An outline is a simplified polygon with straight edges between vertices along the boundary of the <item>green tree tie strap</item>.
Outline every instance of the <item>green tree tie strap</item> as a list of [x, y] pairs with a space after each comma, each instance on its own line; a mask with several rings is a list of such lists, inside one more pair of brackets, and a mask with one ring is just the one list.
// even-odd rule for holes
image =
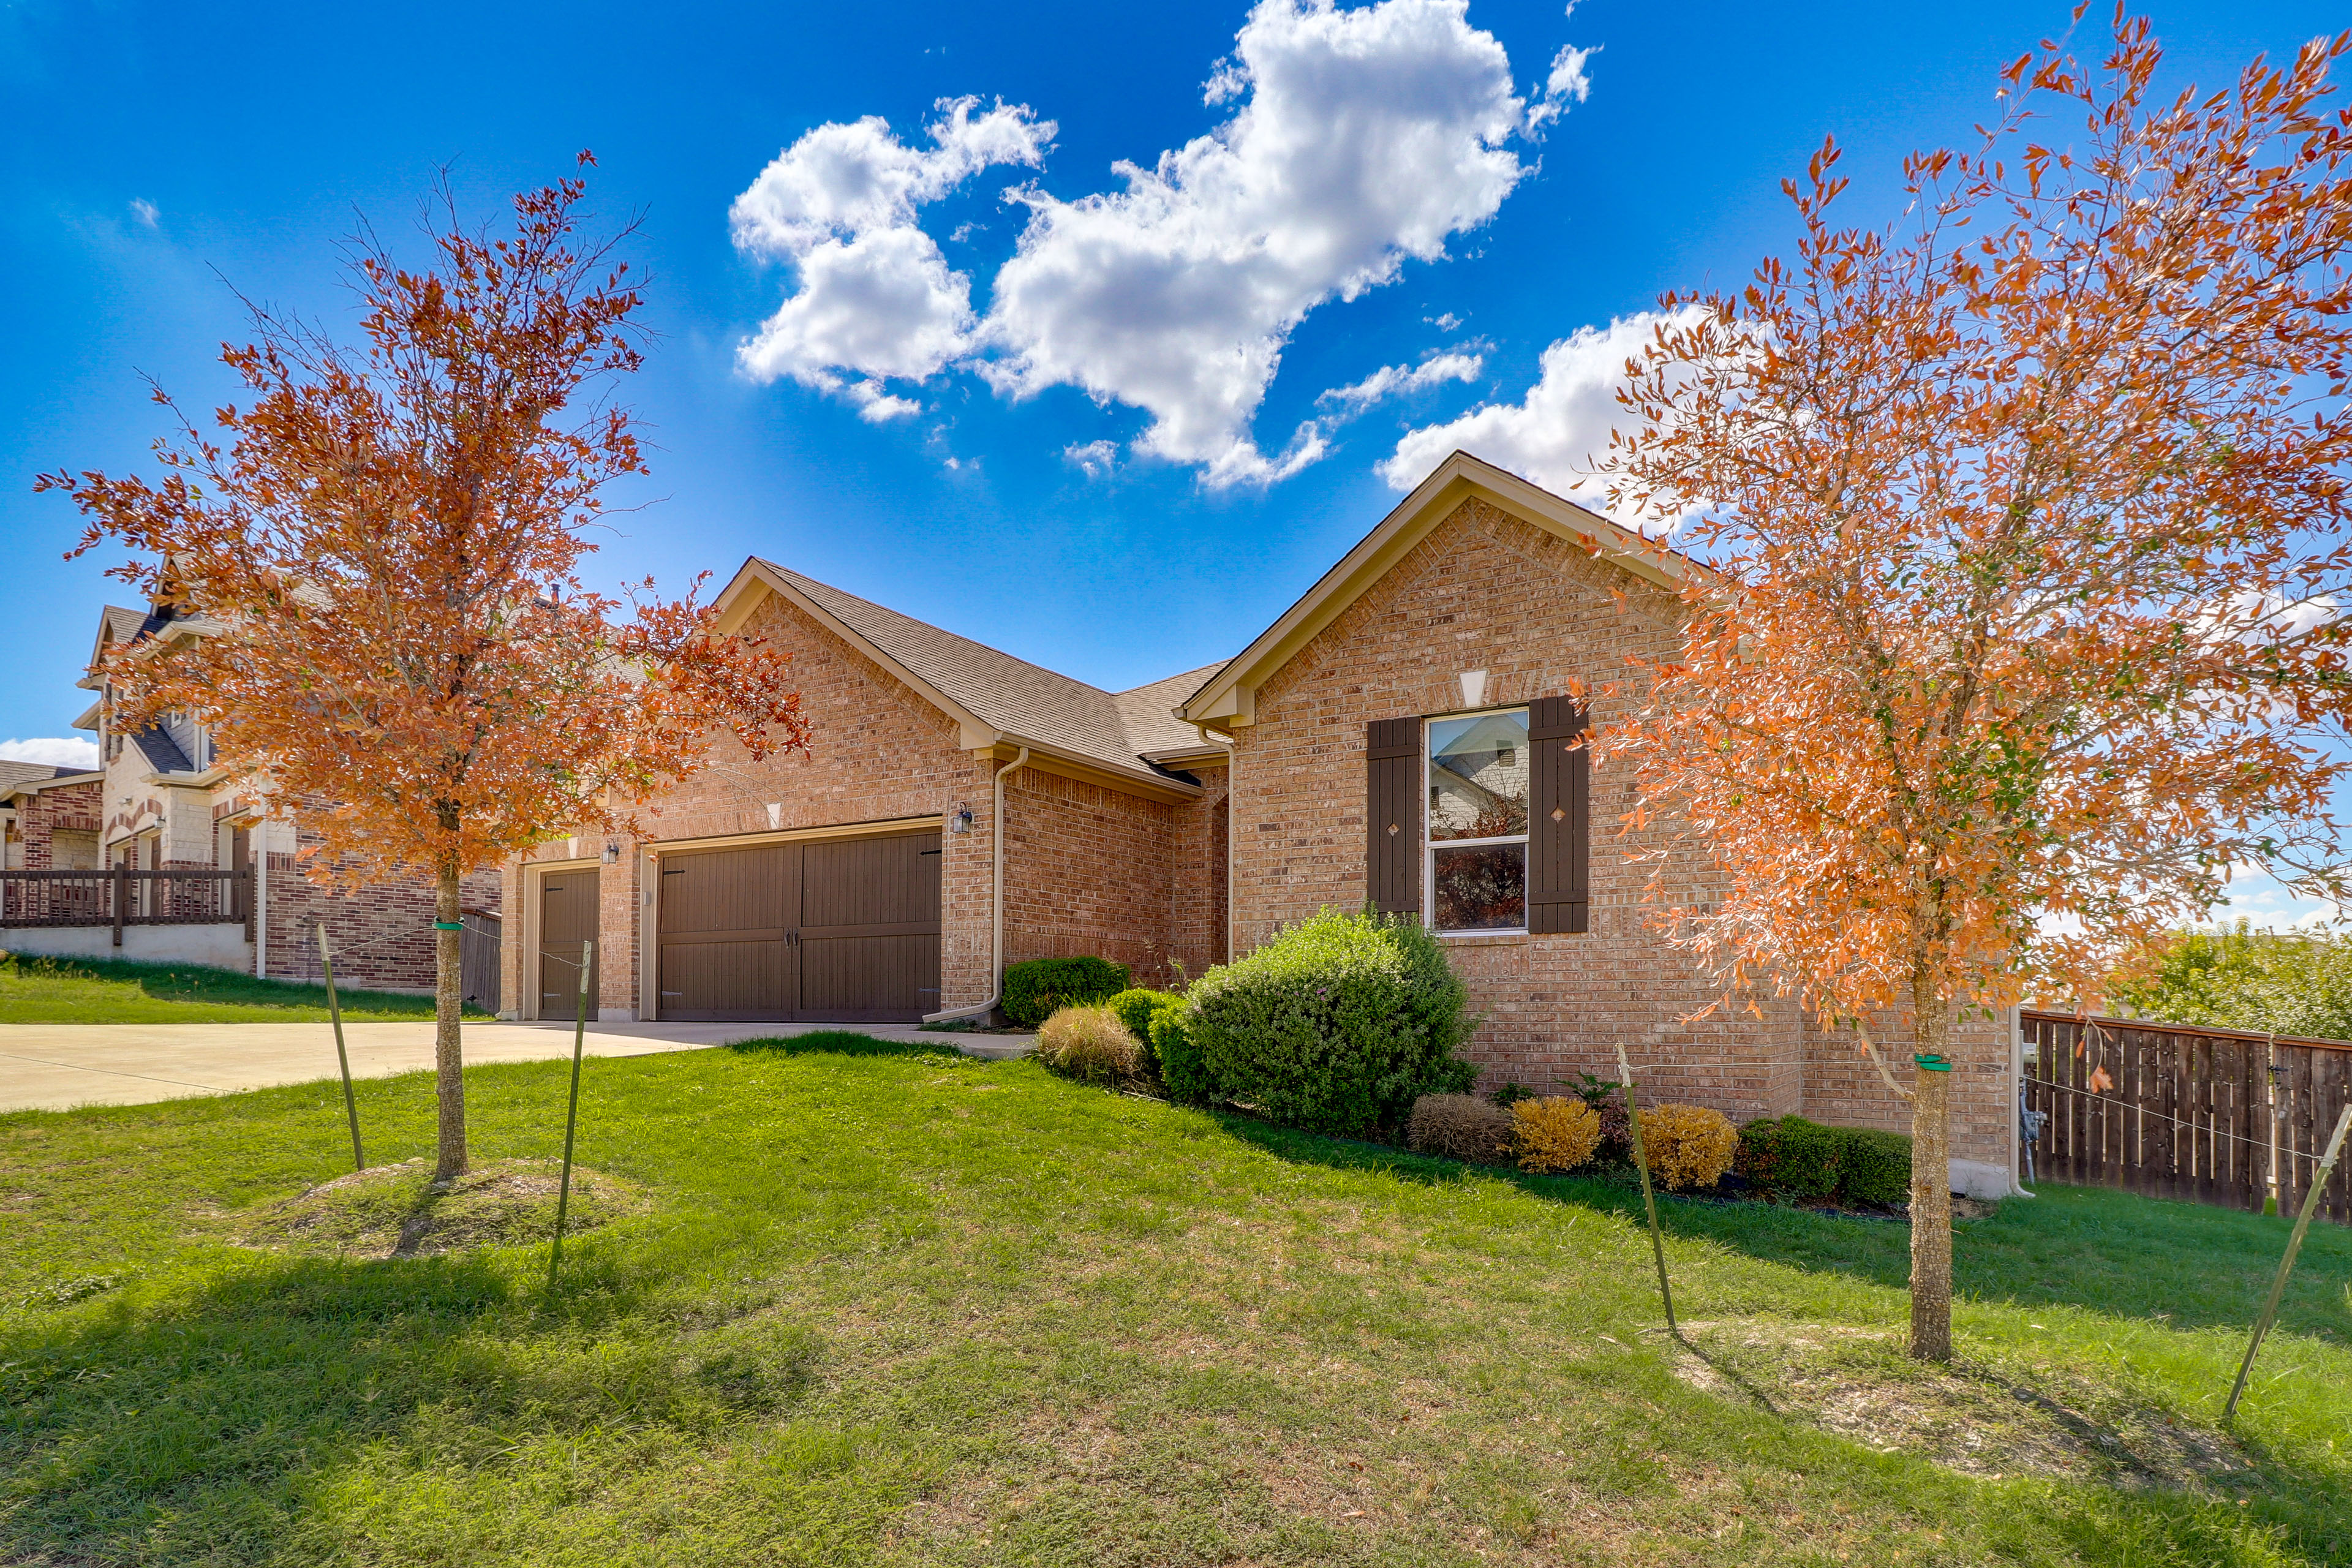
[[1948, 1073], [1951, 1069], [1951, 1063], [1938, 1053], [1915, 1053], [1913, 1060], [1919, 1070]]

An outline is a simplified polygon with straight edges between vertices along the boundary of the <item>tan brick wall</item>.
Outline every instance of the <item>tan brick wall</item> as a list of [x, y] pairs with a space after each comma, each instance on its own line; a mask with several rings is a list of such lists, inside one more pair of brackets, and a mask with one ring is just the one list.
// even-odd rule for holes
[[1172, 817], [1170, 940], [1185, 973], [1197, 979], [1209, 966], [1227, 960], [1226, 901], [1227, 843], [1229, 833], [1228, 768], [1222, 765], [1186, 767], [1204, 786], [1202, 798], [1173, 808]]
[[1094, 784], [1024, 768], [1008, 783], [1005, 932], [1008, 964], [1035, 958], [1096, 955], [1127, 965], [1136, 984], [1165, 986], [1173, 977], [1167, 962], [1174, 953], [1171, 887], [1174, 863], [1172, 840], [1177, 807]]
[[[276, 849], [267, 854], [264, 944], [270, 978], [317, 982], [322, 974], [315, 932], [322, 921], [334, 951], [337, 982], [361, 987], [414, 991], [431, 991], [436, 982], [435, 889], [425, 879], [390, 882], [339, 893], [310, 881], [298, 854]], [[502, 909], [502, 873], [491, 870], [473, 873], [460, 884], [464, 907], [497, 913]], [[298, 817], [293, 833], [299, 847], [306, 850], [322, 840]]]
[[[1625, 719], [1638, 696], [1631, 658], [1671, 656], [1680, 613], [1674, 598], [1474, 498], [1457, 510], [1257, 691], [1255, 723], [1236, 729], [1233, 808], [1236, 941], [1244, 951], [1279, 926], [1326, 907], [1360, 908], [1365, 896], [1365, 725], [1374, 720], [1461, 710], [1460, 673], [1487, 670], [1484, 706], [1516, 704], [1585, 683], [1598, 724]], [[1591, 931], [1582, 934], [1447, 939], [1449, 953], [1484, 1020], [1467, 1050], [1487, 1089], [1509, 1080], [1549, 1090], [1585, 1072], [1613, 1078], [1615, 1046], [1655, 1068], [1640, 1078], [1650, 1093], [1714, 1106], [1738, 1119], [1801, 1110], [1826, 1120], [1880, 1124], [1897, 1112], [1886, 1093], [1831, 1070], [1790, 1004], [1767, 1002], [1693, 1020], [1718, 994], [1648, 925], [1643, 893], [1654, 868], [1628, 861], [1649, 849], [1669, 849], [1664, 887], [1675, 901], [1703, 898], [1720, 883], [1697, 850], [1672, 845], [1670, 823], [1624, 828], [1634, 797], [1630, 768], [1593, 773]], [[1987, 1037], [1955, 1047], [1962, 1066], [1955, 1155], [2006, 1163], [2008, 1149], [1999, 1106], [2006, 1053]], [[1815, 1097], [1808, 1065], [1820, 1063], [1823, 1093]]]

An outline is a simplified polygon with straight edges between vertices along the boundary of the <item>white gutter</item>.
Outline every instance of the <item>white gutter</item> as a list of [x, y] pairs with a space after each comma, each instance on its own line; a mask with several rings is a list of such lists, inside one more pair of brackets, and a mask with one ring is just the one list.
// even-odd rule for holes
[[934, 1023], [986, 1015], [997, 1005], [1002, 997], [1003, 965], [1003, 858], [1005, 837], [1005, 779], [1022, 768], [1030, 757], [1030, 747], [1023, 745], [1013, 762], [993, 774], [992, 905], [992, 968], [994, 979], [991, 996], [982, 1004], [923, 1016], [923, 1023]]

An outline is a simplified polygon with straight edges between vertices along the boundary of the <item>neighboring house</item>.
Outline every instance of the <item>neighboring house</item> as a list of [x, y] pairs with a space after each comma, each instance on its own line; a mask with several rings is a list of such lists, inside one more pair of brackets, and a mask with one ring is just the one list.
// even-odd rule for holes
[[[150, 924], [141, 934], [140, 956], [205, 962], [278, 978], [316, 979], [320, 973], [316, 931], [323, 921], [337, 952], [337, 976], [357, 985], [428, 991], [434, 983], [433, 896], [425, 883], [393, 884], [332, 896], [305, 879], [297, 852], [320, 841], [298, 805], [271, 800], [225, 768], [205, 727], [177, 715], [143, 731], [129, 731], [113, 722], [101, 663], [116, 647], [203, 637], [208, 623], [162, 605], [147, 612], [118, 606], [104, 607], [82, 687], [99, 697], [74, 726], [96, 733], [102, 757], [98, 773], [77, 775], [77, 828], [90, 836], [69, 845], [83, 865], [151, 871], [251, 868], [251, 909], [245, 932], [218, 921], [202, 931]], [[499, 876], [493, 871], [470, 879], [466, 888], [469, 923], [499, 913]], [[493, 965], [482, 978], [483, 998], [492, 1000]], [[25, 865], [35, 866], [27, 836]]]
[[[1248, 648], [1224, 664], [1116, 694], [1039, 668], [753, 557], [719, 598], [723, 629], [753, 631], [788, 650], [813, 732], [811, 752], [751, 764], [725, 739], [718, 765], [653, 805], [641, 840], [576, 837], [548, 845], [509, 869], [507, 994], [522, 1016], [569, 1015], [579, 942], [597, 941], [600, 1017], [887, 1020], [976, 1008], [993, 1000], [1003, 963], [1092, 952], [1128, 963], [1143, 984], [1192, 973], [1325, 906], [1409, 911], [1439, 931], [1482, 1022], [1467, 1050], [1486, 1083], [1559, 1089], [1584, 1072], [1612, 1077], [1622, 1043], [1651, 1092], [1748, 1116], [1799, 1112], [1832, 1123], [1902, 1126], [1908, 1113], [1842, 1037], [1824, 1034], [1785, 1001], [1696, 1017], [1718, 994], [1647, 925], [1643, 892], [1654, 867], [1627, 858], [1660, 849], [1675, 896], [1704, 899], [1716, 873], [1663, 819], [1622, 827], [1634, 801], [1628, 770], [1588, 768], [1575, 690], [1587, 690], [1594, 724], [1625, 716], [1637, 658], [1673, 656], [1689, 560], [1479, 460], [1457, 452]], [[1954, 1184], [1984, 1195], [2008, 1191], [2014, 1167], [2015, 1026], [1962, 1028], [1953, 1043]]]
[[94, 868], [100, 865], [100, 773], [96, 771], [0, 759], [0, 869], [68, 870]]

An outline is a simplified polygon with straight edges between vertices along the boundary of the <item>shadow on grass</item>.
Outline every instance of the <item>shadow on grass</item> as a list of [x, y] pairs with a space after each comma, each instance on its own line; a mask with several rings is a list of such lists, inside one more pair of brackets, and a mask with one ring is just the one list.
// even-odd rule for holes
[[875, 1057], [940, 1057], [961, 1059], [961, 1054], [953, 1045], [887, 1040], [847, 1030], [826, 1030], [790, 1037], [771, 1037], [731, 1042], [727, 1048], [740, 1053], [790, 1055], [814, 1054]]
[[484, 1254], [368, 1261], [266, 1256], [231, 1258], [188, 1288], [170, 1279], [152, 1290], [22, 1319], [0, 1331], [0, 1563], [272, 1561], [315, 1548], [341, 1527], [318, 1516], [338, 1479], [374, 1453], [465, 1450], [488, 1464], [504, 1447], [551, 1435], [585, 1443], [609, 1431], [706, 1427], [715, 1417], [782, 1409], [801, 1399], [822, 1343], [807, 1331], [773, 1321], [698, 1334], [599, 1334], [637, 1310], [656, 1275], [586, 1248], [568, 1259], [563, 1296], [542, 1301], [528, 1276]]
[[[133, 986], [146, 998], [160, 1002], [243, 1006], [327, 1009], [327, 995], [323, 984], [269, 980], [207, 965], [0, 953], [0, 983], [80, 982], [107, 986]], [[346, 1016], [428, 1019], [434, 1016], [434, 997], [338, 985], [337, 999]], [[489, 1022], [496, 1015], [467, 1005], [466, 1018]]]
[[[2043, 1184], [2035, 1197], [2006, 1200], [1993, 1215], [1956, 1226], [1955, 1287], [1963, 1297], [2025, 1305], [2065, 1305], [2184, 1327], [2249, 1328], [2268, 1289], [2291, 1227], [2286, 1220], [2110, 1191]], [[1901, 1221], [1834, 1215], [1761, 1202], [1730, 1202], [1659, 1193], [1660, 1225], [1674, 1237], [1713, 1242], [1759, 1259], [1812, 1271], [1838, 1273], [1898, 1290], [1908, 1282], [1909, 1228]], [[1636, 1181], [1533, 1175], [1505, 1167], [1473, 1166], [1385, 1146], [1303, 1133], [1234, 1112], [1218, 1111], [1228, 1131], [1286, 1160], [1437, 1185], [1454, 1184], [1469, 1173], [1511, 1184], [1536, 1197], [1606, 1212], [1645, 1225]], [[2352, 1342], [2352, 1231], [2315, 1225], [2281, 1308], [2280, 1327], [2340, 1345]]]

